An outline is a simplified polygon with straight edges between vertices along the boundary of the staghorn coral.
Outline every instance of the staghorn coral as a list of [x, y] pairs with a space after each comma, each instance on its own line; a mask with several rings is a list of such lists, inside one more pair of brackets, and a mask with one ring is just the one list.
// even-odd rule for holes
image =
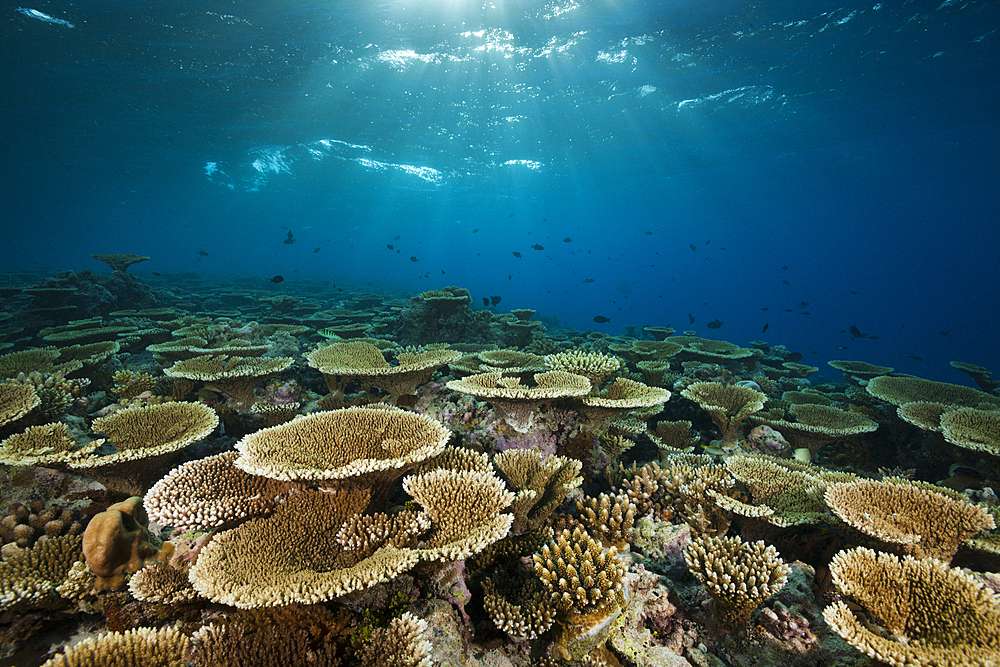
[[96, 577], [95, 590], [117, 589], [125, 585], [126, 575], [131, 574], [150, 564], [167, 562], [175, 549], [171, 543], [162, 543], [148, 532], [149, 521], [142, 506], [142, 498], [133, 497], [109, 507], [91, 519], [83, 536], [82, 549], [88, 565]]
[[55, 609], [66, 605], [68, 599], [75, 599], [77, 595], [73, 587], [65, 585], [76, 576], [73, 571], [74, 564], [83, 560], [82, 545], [82, 535], [52, 537], [38, 542], [32, 547], [5, 557], [0, 563], [0, 612], [14, 611], [19, 612], [36, 609]]
[[168, 627], [157, 629], [142, 627], [120, 633], [109, 632], [85, 639], [44, 663], [43, 667], [184, 667], [190, 647], [190, 639], [177, 629]]
[[206, 389], [224, 394], [229, 397], [228, 405], [238, 411], [248, 410], [257, 400], [253, 390], [257, 385], [287, 369], [294, 363], [294, 359], [285, 357], [265, 358], [219, 355], [212, 354], [192, 357], [174, 362], [170, 367], [164, 369], [164, 374], [171, 377], [203, 382]]
[[636, 511], [636, 507], [624, 493], [610, 495], [602, 493], [597, 497], [586, 497], [577, 501], [576, 506], [581, 522], [593, 536], [597, 537], [605, 547], [614, 547], [619, 551], [625, 551], [629, 548]]
[[450, 390], [461, 392], [484, 399], [503, 415], [505, 421], [518, 432], [525, 433], [531, 428], [535, 412], [542, 409], [556, 399], [571, 396], [581, 396], [587, 394], [591, 388], [590, 382], [586, 378], [561, 371], [551, 371], [534, 375], [535, 387], [523, 385], [519, 377], [503, 372], [483, 373], [448, 382], [447, 386]]
[[696, 403], [711, 416], [720, 432], [723, 443], [731, 445], [739, 440], [742, 423], [752, 414], [762, 409], [767, 397], [762, 393], [752, 388], [738, 385], [725, 385], [715, 382], [695, 382], [681, 392], [682, 396]]
[[74, 457], [70, 462], [71, 467], [117, 491], [135, 495], [143, 494], [154, 477], [158, 476], [161, 467], [174, 458], [181, 450], [206, 437], [217, 427], [219, 418], [211, 408], [199, 403], [168, 402], [154, 405], [132, 407], [95, 420], [92, 425], [93, 431], [106, 435], [108, 443], [117, 449], [114, 453], [103, 455], [98, 452], [89, 456]]
[[870, 611], [875, 621], [886, 630], [883, 634], [869, 621], [860, 620], [844, 600], [836, 601], [825, 609], [823, 615], [830, 627], [856, 649], [875, 659], [895, 667], [918, 665], [947, 665], [951, 667], [986, 667], [1000, 663], [1000, 598], [973, 576], [933, 558], [919, 560], [858, 548], [836, 553], [829, 566], [838, 591]]
[[246, 473], [233, 465], [239, 453], [232, 451], [186, 463], [172, 470], [149, 489], [144, 498], [144, 506], [149, 517], [162, 525], [171, 526], [180, 531], [218, 528], [252, 516], [260, 515], [270, 511], [277, 499], [296, 487], [292, 483]]
[[854, 529], [877, 540], [889, 550], [918, 558], [932, 557], [949, 562], [962, 541], [983, 530], [997, 527], [992, 516], [986, 509], [955, 497], [927, 489], [901, 479], [889, 481], [858, 480], [833, 484], [826, 490], [825, 499], [832, 512]]
[[360, 663], [374, 667], [432, 667], [431, 644], [428, 640], [429, 630], [428, 622], [405, 611], [401, 616], [392, 620], [387, 628], [378, 628], [372, 634], [370, 639], [359, 653]]
[[515, 517], [512, 529], [514, 533], [536, 530], [542, 526], [550, 515], [563, 501], [570, 492], [582, 484], [583, 479], [579, 474], [583, 464], [579, 460], [560, 456], [544, 456], [536, 450], [508, 450], [497, 455], [493, 461], [517, 491], [512, 504]]
[[706, 589], [713, 600], [715, 614], [721, 629], [727, 632], [734, 632], [746, 627], [754, 610], [784, 586], [789, 570], [774, 548], [761, 542], [744, 543], [740, 537], [694, 537], [684, 551], [684, 557], [690, 571]]
[[606, 641], [611, 625], [627, 604], [624, 582], [626, 567], [619, 559], [615, 547], [605, 549], [582, 528], [577, 526], [573, 531], [563, 530], [533, 556], [535, 571], [558, 611], [553, 650], [560, 658], [578, 660]]
[[605, 377], [618, 370], [623, 365], [620, 358], [610, 355], [578, 349], [551, 354], [544, 356], [544, 365], [551, 370], [558, 370], [586, 377], [591, 383], [593, 391], [597, 391]]

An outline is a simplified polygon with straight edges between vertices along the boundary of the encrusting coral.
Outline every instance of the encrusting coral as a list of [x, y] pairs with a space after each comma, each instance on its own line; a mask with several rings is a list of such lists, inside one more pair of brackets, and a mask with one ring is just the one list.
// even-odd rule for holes
[[704, 586], [713, 600], [715, 614], [721, 629], [728, 632], [734, 632], [747, 626], [754, 610], [783, 587], [787, 579], [789, 568], [782, 560], [773, 546], [765, 545], [762, 541], [746, 543], [738, 536], [734, 537], [695, 537], [684, 551], [684, 557], [690, 571]]
[[824, 610], [823, 616], [831, 628], [858, 650], [875, 659], [895, 667], [922, 665], [947, 665], [951, 667], [988, 667], [1000, 663], [1000, 597], [975, 577], [934, 558], [918, 559], [877, 552], [863, 547], [837, 553], [830, 563], [833, 582], [839, 592], [868, 610], [874, 619], [860, 620], [845, 600], [838, 600]]

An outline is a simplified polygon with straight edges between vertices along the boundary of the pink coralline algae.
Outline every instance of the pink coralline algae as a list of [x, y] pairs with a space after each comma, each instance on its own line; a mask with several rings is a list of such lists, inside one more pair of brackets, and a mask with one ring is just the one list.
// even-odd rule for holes
[[781, 433], [766, 425], [759, 425], [752, 430], [748, 436], [748, 441], [752, 450], [767, 454], [780, 455], [788, 451], [790, 445]]

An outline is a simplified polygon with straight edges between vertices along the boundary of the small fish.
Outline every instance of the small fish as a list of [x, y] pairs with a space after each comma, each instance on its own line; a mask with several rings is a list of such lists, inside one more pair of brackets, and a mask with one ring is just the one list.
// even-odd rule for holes
[[695, 321], [695, 317], [691, 314], [688, 315], [689, 319], [689, 323], [693, 324]]
[[849, 329], [852, 335], [857, 338], [863, 338], [867, 337], [867, 334], [863, 333], [857, 326], [851, 325]]
[[802, 311], [801, 314], [804, 315], [810, 315], [810, 311]]
[[491, 304], [495, 306], [499, 304], [502, 298], [501, 296], [497, 296], [495, 295], [490, 297]]
[[706, 240], [705, 245], [709, 245], [711, 242], [710, 240]]
[[567, 237], [563, 239], [563, 242], [568, 243], [572, 242], [572, 238], [568, 237]]
[[724, 323], [720, 320], [716, 319], [707, 324], [706, 326], [711, 329], [716, 329], [720, 328], [723, 324]]
[[651, 235], [654, 233], [651, 231], [647, 231], [646, 230], [645, 235]]
[[520, 258], [522, 257], [521, 253], [517, 251], [513, 251], [513, 255], [518, 258]]
[[598, 315], [593, 318], [594, 323], [607, 323], [611, 321], [610, 318], [603, 316]]
[[835, 349], [838, 351], [840, 351], [848, 349], [848, 347], [846, 346], [840, 346]]
[[722, 247], [718, 248], [722, 251], [724, 251], [728, 249], [725, 247]]
[[859, 293], [855, 290], [851, 290], [850, 293], [852, 295], [856, 295]]
[[512, 275], [510, 274], [508, 274], [508, 280], [512, 280]]
[[544, 250], [544, 247], [539, 244], [533, 244], [531, 247], [534, 249], [539, 251]]
[[157, 276], [161, 276], [162, 278], [162, 274], [158, 272], [152, 272], [152, 275]]
[[938, 332], [938, 333], [943, 336], [952, 336], [951, 332], [946, 330], [942, 330]]
[[391, 250], [395, 248], [394, 247], [392, 244], [386, 244], [386, 248]]
[[697, 247], [693, 244], [689, 244], [689, 246], [692, 251], [696, 251], [697, 249]]
[[210, 254], [203, 250], [199, 250], [198, 252], [197, 250], [197, 254], [201, 256], [207, 256]]
[[335, 339], [339, 340], [341, 337], [332, 330], [328, 328], [317, 330], [317, 334], [325, 338], [330, 339]]
[[782, 270], [789, 270], [789, 266], [786, 265], [781, 267]]
[[906, 355], [910, 358], [917, 361], [923, 361], [923, 358], [919, 356], [911, 355]]
[[445, 272], [443, 269], [442, 270], [441, 268], [441, 272], [444, 276]]
[[474, 228], [472, 231], [472, 233], [478, 233], [479, 229], [480, 228]]
[[782, 310], [785, 312], [793, 312], [793, 309], [789, 308], [787, 308]]
[[591, 278], [587, 278], [582, 281], [585, 283], [590, 283], [595, 282], [595, 279]]
[[793, 352], [787, 356], [787, 361], [796, 362], [801, 360], [805, 357], [801, 353]]
[[763, 333], [767, 331], [769, 327], [769, 323], [765, 323], [761, 331], [761, 333]]
[[844, 334], [842, 333], [847, 333], [847, 330], [841, 329], [843, 330], [839, 330], [839, 333]]
[[482, 299], [484, 304], [484, 307], [488, 307], [490, 304], [490, 302], [488, 298], [487, 297], [483, 297]]
[[770, 309], [767, 307], [763, 307], [758, 310], [764, 311], [768, 311]]
[[723, 449], [717, 446], [711, 445], [702, 445], [702, 450], [707, 454], [718, 456], [722, 456], [726, 453]]
[[293, 244], [295, 241], [293, 234], [290, 230], [287, 235], [287, 238], [282, 242], [285, 244]]
[[321, 247], [315, 247], [313, 251], [314, 254], [319, 252], [321, 249]]
[[510, 213], [508, 217], [511, 218], [513, 218], [515, 214], [514, 213]]
[[790, 285], [790, 282], [787, 280], [782, 280], [782, 283], [786, 285]]
[[284, 279], [281, 275], [277, 275], [269, 279], [269, 282], [274, 283], [280, 283], [284, 281]]
[[414, 262], [418, 262], [419, 261], [417, 257], [415, 256], [411, 256], [410, 259], [410, 261]]
[[395, 235], [392, 240], [395, 241], [399, 240], [401, 237], [399, 235]]
[[800, 301], [799, 306], [800, 308], [804, 308], [808, 306], [809, 304], [809, 302], [804, 301]]

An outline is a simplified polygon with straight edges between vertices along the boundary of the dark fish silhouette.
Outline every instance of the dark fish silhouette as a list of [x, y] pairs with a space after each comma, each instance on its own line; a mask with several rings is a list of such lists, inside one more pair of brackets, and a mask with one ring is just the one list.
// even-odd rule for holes
[[386, 244], [387, 249], [391, 249], [390, 250], [394, 249], [394, 246], [391, 244]]
[[200, 251], [197, 251], [197, 254], [201, 256], [208, 256], [208, 253], [202, 250], [198, 250]]
[[445, 272], [442, 268], [441, 270], [441, 273], [444, 274], [445, 274]]
[[711, 329], [716, 329], [720, 328], [723, 324], [724, 323], [720, 320], [716, 319], [706, 324], [706, 326]]
[[287, 230], [289, 228], [285, 225], [281, 225], [280, 228], [283, 229]]
[[162, 274], [157, 272], [152, 272], [152, 275], [157, 276], [162, 276]]
[[789, 308], [785, 309], [783, 309], [785, 313], [786, 312], [793, 312], [793, 309]]
[[281, 275], [277, 275], [270, 279], [269, 278], [269, 282], [274, 283], [280, 283], [284, 281], [284, 279]]
[[782, 283], [786, 285], [790, 285], [789, 281], [787, 280], [782, 280]]
[[787, 357], [787, 361], [796, 362], [801, 360], [805, 357], [801, 353], [793, 352]]
[[758, 310], [764, 311], [768, 311], [770, 309], [767, 307], [763, 307]]
[[494, 295], [490, 297], [491, 304], [495, 306], [499, 304], [501, 300], [501, 298], [503, 297]]
[[606, 323], [611, 321], [610, 318], [603, 316], [598, 315], [593, 318], [593, 321], [597, 323]]
[[706, 240], [705, 245], [707, 245], [711, 243], [711, 241], [710, 240]]
[[856, 295], [859, 293], [855, 290], [851, 290], [849, 294]]
[[951, 336], [953, 335], [949, 332], [951, 331], [941, 330], [943, 331], [939, 331], [939, 334], [943, 336]]
[[410, 261], [415, 262], [419, 261], [417, 260], [419, 259], [415, 256], [411, 256], [410, 259]]
[[400, 239], [401, 237], [399, 235], [395, 235], [392, 240], [395, 241]]
[[923, 361], [923, 358], [919, 356], [911, 355], [906, 355], [910, 358], [914, 360], [921, 361]]
[[808, 311], [802, 311], [801, 314], [804, 315], [810, 315], [810, 312]]
[[782, 270], [788, 270], [789, 268], [790, 267], [786, 265], [781, 267]]
[[478, 233], [479, 229], [480, 228], [474, 228], [472, 231], [472, 233]]
[[487, 297], [483, 297], [482, 299], [484, 304], [484, 307], [488, 307], [490, 304], [490, 302], [488, 298]]
[[835, 349], [838, 351], [840, 351], [848, 349], [848, 347], [846, 346], [840, 346]]
[[695, 319], [693, 315], [691, 314], [688, 315], [689, 319], [689, 323], [693, 324], [695, 321]]
[[531, 247], [534, 249], [539, 251], [544, 250], [544, 247], [539, 244], [533, 244]]
[[800, 308], [804, 308], [808, 306], [809, 304], [809, 302], [804, 301], [800, 301], [799, 306]]
[[582, 281], [585, 283], [590, 283], [595, 282], [595, 279], [591, 278], [587, 278]]
[[319, 252], [321, 249], [321, 247], [315, 247], [313, 251], [314, 254]]
[[521, 253], [514, 251], [513, 254], [515, 257], [520, 258], [522, 257]]
[[697, 247], [693, 244], [689, 244], [689, 246], [692, 251], [696, 251], [697, 249]]
[[654, 233], [651, 231], [647, 231], [646, 230], [645, 235], [651, 235]]
[[511, 218], [513, 218], [515, 214], [514, 213], [510, 213], [508, 217]]
[[769, 327], [769, 323], [765, 323], [761, 331], [761, 333], [763, 333], [767, 331]]
[[864, 338], [868, 335], [862, 332], [861, 332], [859, 328], [855, 325], [851, 325], [849, 329], [852, 335], [857, 338]]
[[512, 280], [512, 275], [510, 274], [508, 274], [508, 280]]
[[563, 242], [568, 243], [572, 242], [572, 238], [568, 237], [567, 237], [563, 239]]
[[287, 238], [282, 242], [285, 244], [293, 244], [295, 241], [292, 231], [288, 231]]

